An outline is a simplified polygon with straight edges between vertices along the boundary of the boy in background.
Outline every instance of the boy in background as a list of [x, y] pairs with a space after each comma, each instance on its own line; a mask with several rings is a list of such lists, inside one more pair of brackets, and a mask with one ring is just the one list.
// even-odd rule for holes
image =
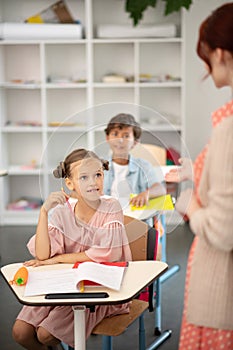
[[[141, 207], [148, 203], [149, 199], [166, 194], [166, 189], [162, 184], [158, 182], [154, 167], [147, 161], [141, 158], [136, 158], [131, 155], [130, 152], [137, 143], [140, 142], [142, 131], [140, 126], [132, 115], [121, 113], [112, 118], [109, 122], [105, 131], [106, 135], [106, 139], [111, 149], [112, 153], [111, 159], [109, 159], [109, 170], [104, 179], [104, 194], [116, 197], [120, 202], [123, 209], [130, 204]], [[137, 194], [133, 198], [129, 198], [131, 194]], [[147, 223], [151, 225], [151, 221]]]

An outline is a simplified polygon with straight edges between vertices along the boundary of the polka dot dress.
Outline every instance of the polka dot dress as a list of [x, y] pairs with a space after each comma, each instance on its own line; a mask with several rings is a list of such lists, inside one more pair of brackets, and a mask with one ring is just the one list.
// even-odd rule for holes
[[[198, 238], [196, 236], [191, 247], [188, 260], [186, 275], [183, 317], [181, 327], [180, 341], [179, 346], [179, 350], [233, 350], [233, 331], [227, 330], [222, 330], [211, 328], [205, 327], [201, 327], [188, 323], [186, 319], [187, 305], [188, 287], [190, 278], [191, 268], [194, 253]], [[213, 113], [212, 118], [213, 128], [217, 125], [227, 116], [233, 115], [233, 101], [231, 101]], [[194, 164], [194, 174], [195, 188], [198, 189], [204, 164], [206, 153], [208, 149], [208, 144], [203, 150], [196, 160]], [[198, 190], [196, 194], [198, 196]]]

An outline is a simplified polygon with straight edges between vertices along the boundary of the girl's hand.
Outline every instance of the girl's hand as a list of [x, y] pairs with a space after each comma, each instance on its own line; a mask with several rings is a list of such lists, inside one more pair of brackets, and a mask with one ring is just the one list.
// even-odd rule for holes
[[176, 202], [175, 209], [183, 216], [187, 216], [190, 218], [195, 211], [201, 208], [197, 200], [193, 190], [189, 188], [184, 191], [182, 191]]
[[55, 264], [57, 263], [55, 259], [53, 258], [49, 259], [43, 260], [34, 259], [27, 261], [24, 262], [24, 266], [29, 266], [36, 267], [46, 265], [50, 265]]
[[170, 170], [165, 176], [165, 181], [168, 182], [176, 182], [178, 183], [187, 180], [192, 180], [193, 178], [193, 166], [192, 161], [188, 158], [181, 158], [180, 157], [179, 162], [181, 165], [179, 168]]
[[147, 204], [149, 199], [149, 192], [147, 191], [143, 191], [145, 192], [142, 192], [136, 196], [132, 198], [131, 197], [130, 204], [130, 205], [138, 207], [141, 207]]
[[64, 191], [61, 191], [57, 192], [52, 192], [44, 203], [42, 207], [48, 212], [49, 210], [53, 208], [59, 204], [65, 204], [67, 199], [69, 197]]
[[24, 262], [24, 266], [29, 267], [29, 266], [36, 267], [40, 266], [45, 265], [44, 263], [45, 259], [44, 261], [42, 260], [33, 259], [33, 260], [26, 261]]

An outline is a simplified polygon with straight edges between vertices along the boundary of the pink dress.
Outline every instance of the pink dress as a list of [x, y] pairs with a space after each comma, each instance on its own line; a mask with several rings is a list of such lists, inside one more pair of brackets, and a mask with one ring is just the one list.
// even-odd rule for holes
[[[132, 260], [131, 253], [123, 223], [123, 216], [121, 208], [117, 200], [110, 198], [101, 198], [101, 203], [97, 210], [87, 225], [82, 222], [78, 222], [74, 214], [74, 209], [76, 202], [72, 202], [71, 206], [67, 205], [58, 205], [54, 210], [49, 221], [49, 232], [51, 244], [51, 256], [59, 254], [85, 251], [89, 258], [96, 262], [117, 261], [127, 261]], [[74, 347], [74, 320], [72, 306], [42, 307], [38, 307], [24, 306], [20, 312], [17, 318], [26, 322], [36, 327], [42, 326], [55, 337], [73, 347]], [[87, 307], [86, 312], [86, 338], [90, 335], [92, 330], [103, 318], [117, 314], [127, 313], [129, 304], [121, 304], [123, 305], [95, 306], [95, 312], [91, 312]], [[35, 236], [33, 236], [28, 243], [28, 247], [31, 254], [35, 256]]]
[[[186, 315], [187, 311], [188, 295], [189, 283], [192, 266], [192, 263], [196, 246], [197, 245], [198, 237], [196, 236], [192, 244], [189, 254], [186, 275], [185, 291], [184, 300], [184, 306], [179, 345], [179, 350], [233, 350], [233, 330], [224, 330], [205, 327], [198, 326], [187, 322]], [[198, 191], [204, 165], [205, 159], [208, 148], [208, 143], [207, 145], [196, 159], [194, 165], [194, 180], [196, 191], [196, 195], [199, 200]], [[213, 127], [217, 126], [223, 119], [233, 114], [233, 100], [227, 104], [213, 113], [212, 118]]]

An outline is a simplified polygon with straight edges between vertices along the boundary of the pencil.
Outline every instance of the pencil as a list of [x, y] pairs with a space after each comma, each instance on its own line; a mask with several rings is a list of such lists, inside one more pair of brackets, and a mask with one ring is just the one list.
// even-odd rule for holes
[[[68, 207], [73, 214], [73, 211], [71, 205], [69, 201], [69, 199], [70, 198], [66, 197], [66, 202]], [[65, 188], [61, 187], [61, 191], [65, 193], [64, 189]]]
[[84, 285], [84, 281], [82, 281], [84, 280], [80, 281], [79, 286], [79, 290], [82, 294], [83, 293], [85, 289]]

